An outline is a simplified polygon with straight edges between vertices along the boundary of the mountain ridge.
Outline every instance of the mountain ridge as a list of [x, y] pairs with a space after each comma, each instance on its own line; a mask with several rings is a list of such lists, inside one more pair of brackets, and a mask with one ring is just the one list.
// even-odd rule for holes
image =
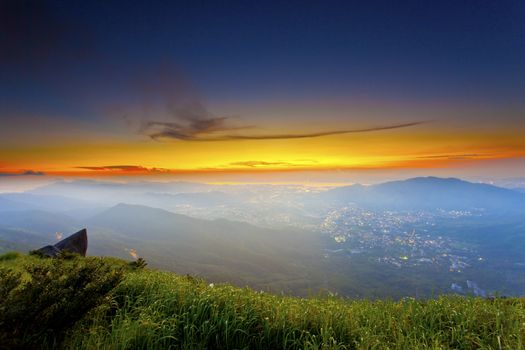
[[368, 186], [348, 186], [336, 188], [320, 194], [321, 198], [338, 202], [353, 202], [378, 207], [388, 207], [404, 209], [418, 208], [433, 209], [469, 209], [512, 210], [521, 211], [525, 209], [525, 195], [516, 191], [483, 183], [474, 183], [456, 178], [417, 177], [404, 180], [387, 182]]

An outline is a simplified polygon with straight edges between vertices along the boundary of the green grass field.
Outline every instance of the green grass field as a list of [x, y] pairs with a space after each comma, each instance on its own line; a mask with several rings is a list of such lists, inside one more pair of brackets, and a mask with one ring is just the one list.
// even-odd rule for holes
[[293, 298], [233, 287], [227, 284], [213, 285], [192, 277], [140, 268], [118, 259], [89, 257], [85, 258], [66, 256], [60, 259], [47, 259], [13, 253], [0, 255], [0, 348], [139, 349], [426, 349], [525, 349], [525, 300], [517, 298], [497, 299], [491, 300], [471, 297], [443, 296], [434, 299], [391, 301], [345, 300], [334, 297]]

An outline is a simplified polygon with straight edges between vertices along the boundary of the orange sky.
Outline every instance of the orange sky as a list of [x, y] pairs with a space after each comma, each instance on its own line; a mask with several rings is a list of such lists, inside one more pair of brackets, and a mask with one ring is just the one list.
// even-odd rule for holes
[[[140, 114], [135, 119], [110, 116], [79, 118], [43, 115], [6, 115], [0, 130], [0, 174], [19, 174], [29, 170], [55, 176], [96, 177], [100, 176], [143, 175], [190, 177], [194, 175], [208, 181], [229, 181], [228, 174], [259, 174], [258, 179], [275, 178], [277, 174], [305, 171], [319, 171], [324, 174], [317, 180], [329, 182], [335, 176], [326, 174], [336, 171], [382, 170], [405, 169], [408, 175], [422, 172], [426, 175], [444, 173], [460, 177], [469, 172], [484, 175], [494, 173], [507, 177], [525, 176], [522, 167], [508, 166], [525, 160], [525, 122], [521, 109], [453, 104], [427, 105], [418, 103], [390, 104], [330, 100], [310, 102], [298, 101], [285, 104], [249, 105], [237, 105], [217, 104], [210, 107], [218, 115], [231, 115], [238, 110], [243, 116], [223, 122], [219, 117], [200, 118], [197, 122], [204, 122], [206, 128], [193, 130], [191, 123], [176, 130], [185, 133], [182, 137], [163, 137], [155, 140], [139, 128], [145, 121]], [[155, 115], [154, 119], [181, 122], [167, 115]], [[347, 129], [360, 132], [339, 133]], [[334, 131], [339, 134], [319, 136]], [[235, 139], [240, 135], [251, 139]], [[229, 139], [223, 140], [225, 134]]]
[[237, 140], [202, 142], [175, 140], [164, 140], [156, 141], [140, 135], [124, 135], [117, 133], [112, 134], [110, 128], [101, 133], [88, 130], [85, 135], [79, 134], [77, 138], [63, 138], [58, 135], [64, 130], [58, 130], [55, 137], [52, 130], [39, 139], [29, 138], [36, 130], [29, 130], [26, 135], [19, 131], [18, 138], [11, 139], [0, 151], [2, 161], [0, 165], [1, 173], [18, 173], [28, 170], [39, 171], [51, 175], [74, 176], [189, 174], [201, 174], [267, 172], [285, 172], [302, 170], [381, 169], [431, 169], [440, 168], [475, 167], [477, 163], [490, 160], [520, 158], [525, 156], [525, 140], [521, 129], [497, 128], [472, 128], [468, 130], [458, 127], [452, 128], [443, 123], [432, 122], [399, 129], [295, 139], [261, 140]]

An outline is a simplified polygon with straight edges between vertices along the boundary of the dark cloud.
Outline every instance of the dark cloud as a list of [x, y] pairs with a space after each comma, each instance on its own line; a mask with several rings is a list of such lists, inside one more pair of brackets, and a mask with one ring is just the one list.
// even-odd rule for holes
[[31, 170], [26, 170], [20, 173], [0, 173], [0, 176], [44, 176], [45, 174], [44, 172]]
[[[141, 131], [154, 139], [169, 138], [183, 140], [192, 140], [204, 135], [215, 132], [221, 132], [247, 128], [229, 125], [230, 117], [222, 116], [216, 116], [207, 109], [193, 84], [179, 71], [172, 67], [162, 67], [159, 76], [152, 76], [150, 80], [146, 82], [144, 90], [145, 101], [142, 108], [145, 113], [141, 127]], [[160, 100], [161, 110], [155, 105]], [[154, 119], [150, 117], [158, 118], [160, 113], [163, 120]]]
[[227, 131], [245, 129], [248, 127], [229, 127], [225, 125], [227, 118], [216, 118], [216, 120], [208, 120], [210, 127], [203, 127], [198, 130], [191, 126], [172, 123], [155, 123], [151, 125], [160, 128], [148, 135], [154, 139], [174, 139], [188, 141], [219, 141], [242, 140], [265, 140], [288, 139], [313, 138], [340, 134], [361, 133], [403, 128], [419, 125], [426, 122], [422, 121], [407, 123], [386, 125], [364, 128], [335, 130], [307, 133], [266, 134], [230, 134], [213, 136], [218, 131]]
[[20, 175], [30, 175], [41, 176], [45, 175], [45, 173], [40, 171], [27, 170], [25, 171]]
[[96, 171], [114, 171], [135, 172], [165, 172], [170, 170], [162, 168], [149, 168], [141, 166], [133, 165], [109, 165], [107, 166], [79, 166], [75, 168], [80, 169]]
[[153, 121], [145, 123], [145, 129], [147, 130], [148, 136], [155, 140], [168, 138], [189, 141], [200, 141], [200, 138], [211, 133], [246, 129], [253, 128], [250, 126], [232, 126], [227, 123], [229, 117], [198, 118], [180, 118], [182, 122], [159, 122]]
[[144, 134], [156, 140], [161, 139], [195, 140], [212, 133], [246, 129], [251, 127], [246, 125], [239, 126], [232, 123], [233, 116], [218, 116], [208, 110], [198, 90], [188, 77], [176, 66], [172, 63], [160, 63], [158, 66], [143, 70], [137, 77], [132, 85], [134, 86], [136, 99], [139, 104], [135, 106], [134, 111], [126, 111], [123, 119], [128, 126], [138, 127], [139, 133]]

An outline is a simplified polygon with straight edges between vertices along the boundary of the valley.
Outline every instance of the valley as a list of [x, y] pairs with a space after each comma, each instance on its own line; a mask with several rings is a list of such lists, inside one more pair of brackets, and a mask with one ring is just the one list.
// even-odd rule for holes
[[[210, 185], [194, 183], [146, 183], [127, 184], [88, 182], [59, 182], [26, 193], [0, 194], [0, 201], [17, 205], [4, 205], [0, 211], [0, 249], [24, 251], [55, 241], [57, 232], [65, 234], [87, 226], [90, 238], [88, 254], [133, 259], [133, 254], [143, 257], [152, 267], [201, 277], [214, 282], [228, 282], [270, 292], [302, 296], [327, 293], [357, 298], [408, 297], [427, 297], [437, 294], [454, 294], [485, 296], [497, 293], [510, 296], [525, 294], [524, 223], [519, 211], [523, 194], [505, 189], [447, 179], [427, 178], [370, 187], [354, 186], [330, 189], [283, 185]], [[467, 191], [459, 203], [454, 197], [424, 196], [421, 192], [421, 183], [425, 186], [442, 186], [442, 190]], [[396, 189], [401, 186], [405, 197], [413, 199], [410, 206], [397, 207]], [[492, 205], [495, 201], [501, 204], [501, 211]]]

